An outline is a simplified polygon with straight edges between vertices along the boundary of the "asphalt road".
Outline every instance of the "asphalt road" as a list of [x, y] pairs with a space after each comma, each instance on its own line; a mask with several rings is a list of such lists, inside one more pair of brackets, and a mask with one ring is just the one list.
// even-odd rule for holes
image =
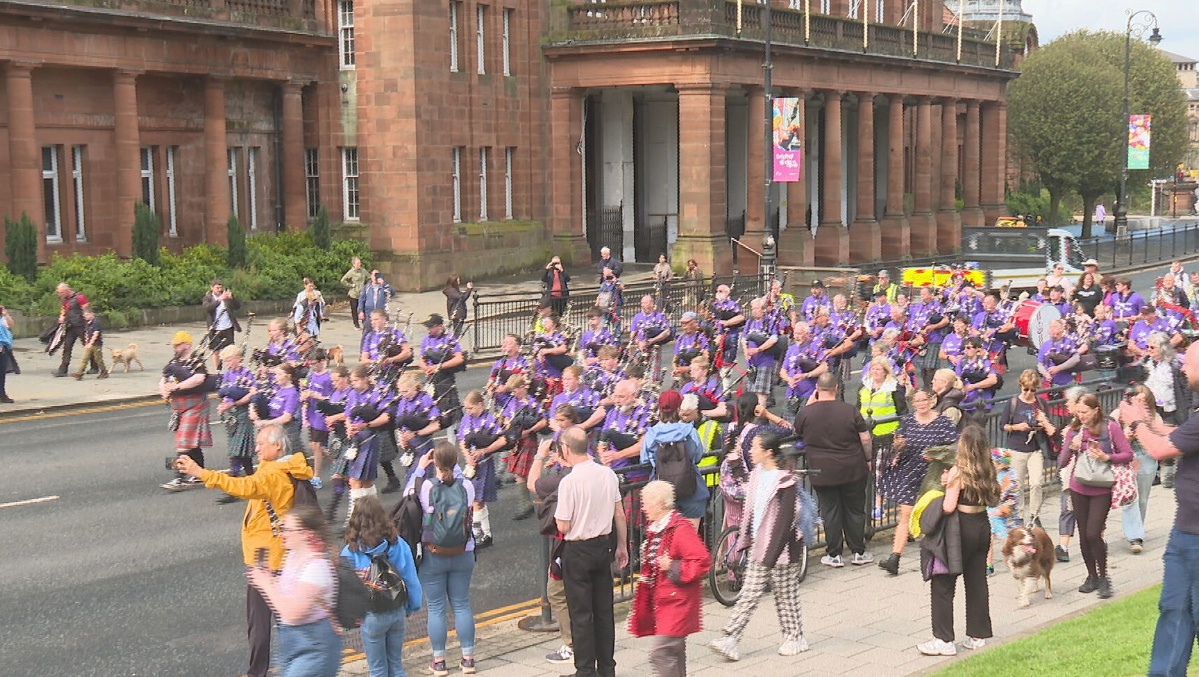
[[[157, 487], [169, 477], [161, 460], [171, 452], [172, 436], [166, 429], [167, 414], [162, 406], [139, 406], [121, 410], [71, 415], [0, 424], [0, 455], [7, 471], [0, 475], [0, 505], [56, 496], [44, 502], [0, 506], [0, 535], [11, 546], [0, 570], [0, 588], [5, 591], [0, 624], [1, 675], [165, 675], [223, 676], [240, 674], [245, 669], [244, 584], [238, 533], [244, 505], [215, 505], [216, 491], [197, 489], [170, 495]], [[496, 546], [480, 553], [471, 591], [476, 614], [539, 597], [539, 544], [533, 521], [513, 522], [514, 492], [505, 488], [491, 510]], [[225, 467], [223, 427], [216, 424], [209, 466]], [[474, 367], [458, 378], [462, 391], [481, 386], [487, 370]], [[1014, 375], [1033, 362], [1023, 349], [1010, 352]], [[1134, 276], [1134, 287], [1144, 293], [1152, 290], [1153, 273]], [[1016, 378], [1010, 377], [1004, 395], [1014, 391]], [[409, 637], [424, 629], [414, 622]], [[398, 497], [384, 497], [389, 507]]]

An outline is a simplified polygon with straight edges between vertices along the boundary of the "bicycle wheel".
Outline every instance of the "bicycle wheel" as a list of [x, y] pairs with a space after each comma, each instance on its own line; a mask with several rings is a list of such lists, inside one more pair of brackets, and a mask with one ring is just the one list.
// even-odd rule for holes
[[729, 607], [735, 605], [740, 594], [747, 563], [747, 551], [736, 552], [735, 548], [739, 537], [739, 526], [730, 526], [722, 532], [712, 553], [712, 565], [709, 572], [709, 581], [712, 592], [716, 600], [723, 605]]
[[797, 578], [797, 582], [802, 583], [805, 579], [808, 572], [809, 556], [809, 550], [806, 543], [801, 543], [800, 566]]

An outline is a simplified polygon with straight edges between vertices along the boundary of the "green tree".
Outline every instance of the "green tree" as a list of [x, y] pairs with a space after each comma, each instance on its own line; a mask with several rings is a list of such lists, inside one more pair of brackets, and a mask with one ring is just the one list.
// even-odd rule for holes
[[227, 259], [227, 265], [232, 269], [241, 269], [246, 266], [247, 254], [246, 234], [236, 215], [231, 215], [227, 222], [227, 238], [228, 242]]
[[134, 213], [135, 217], [132, 234], [133, 255], [156, 267], [159, 261], [158, 239], [160, 228], [158, 216], [139, 200], [134, 207]]
[[313, 241], [317, 247], [323, 250], [328, 251], [331, 245], [331, 238], [330, 225], [326, 208], [322, 205], [318, 208], [318, 213], [311, 225], [311, 236]]
[[[1021, 76], [1009, 86], [1009, 130], [1014, 149], [1031, 160], [1041, 182], [1050, 195], [1049, 223], [1057, 223], [1061, 199], [1070, 191], [1076, 191], [1083, 201], [1083, 238], [1091, 235], [1091, 215], [1098, 197], [1117, 190], [1126, 143], [1126, 124], [1122, 111], [1125, 37], [1122, 33], [1077, 31], [1061, 37], [1033, 52], [1023, 63]], [[1150, 170], [1130, 172], [1129, 183], [1142, 182], [1174, 166], [1186, 147], [1185, 126], [1186, 120], [1185, 99], [1179, 89], [1172, 64], [1164, 55], [1141, 41], [1133, 41], [1130, 63], [1130, 112], [1153, 115], [1153, 132]]]
[[5, 216], [5, 252], [7, 259], [7, 268], [12, 274], [23, 278], [29, 282], [35, 282], [37, 274], [37, 229], [26, 212], [22, 212], [21, 219], [14, 221]]

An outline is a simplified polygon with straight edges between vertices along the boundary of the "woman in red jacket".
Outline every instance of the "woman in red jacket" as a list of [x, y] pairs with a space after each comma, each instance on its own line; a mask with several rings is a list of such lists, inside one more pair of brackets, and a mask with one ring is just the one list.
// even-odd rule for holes
[[663, 677], [686, 675], [686, 636], [702, 630], [703, 580], [710, 567], [711, 557], [694, 527], [676, 509], [673, 484], [659, 480], [648, 483], [641, 491], [641, 507], [647, 519], [646, 535], [642, 545], [640, 581], [637, 587], [629, 620], [629, 632], [637, 637], [654, 636], [655, 640], [649, 658], [656, 674]]

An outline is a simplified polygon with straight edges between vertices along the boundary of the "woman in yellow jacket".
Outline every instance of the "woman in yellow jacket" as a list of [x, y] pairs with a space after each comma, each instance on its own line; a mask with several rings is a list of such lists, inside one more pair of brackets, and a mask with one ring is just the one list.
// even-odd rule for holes
[[[891, 361], [885, 357], [875, 357], [869, 364], [863, 386], [859, 393], [860, 411], [869, 424], [873, 424], [871, 431], [875, 453], [875, 506], [871, 516], [875, 521], [882, 518], [882, 496], [877, 490], [882, 470], [889, 465], [892, 437], [898, 426], [899, 416], [906, 412], [906, 389], [895, 377]], [[884, 422], [872, 423], [879, 420]]]

